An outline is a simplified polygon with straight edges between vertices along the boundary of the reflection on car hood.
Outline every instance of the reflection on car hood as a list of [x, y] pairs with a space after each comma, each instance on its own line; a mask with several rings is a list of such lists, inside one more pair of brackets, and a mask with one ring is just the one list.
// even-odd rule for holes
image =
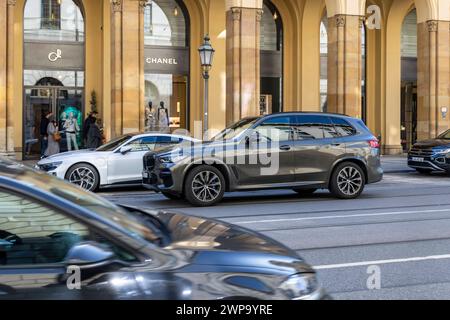
[[215, 220], [175, 213], [161, 212], [156, 215], [168, 229], [171, 234], [171, 238], [170, 249], [207, 250], [224, 251], [222, 250], [242, 251], [269, 252], [275, 254], [279, 254], [293, 256], [297, 257], [295, 253], [273, 240], [251, 231], [240, 227]]
[[442, 146], [446, 146], [450, 147], [450, 142], [449, 140], [441, 139], [432, 139], [428, 140], [420, 141], [415, 144], [414, 143], [414, 147], [419, 148], [428, 148]]
[[302, 261], [296, 253], [274, 240], [244, 228], [211, 219], [204, 218], [169, 212], [161, 212], [156, 215], [170, 232], [171, 242], [165, 249], [176, 251], [190, 252], [188, 265], [202, 265], [238, 267], [246, 267], [266, 269], [273, 269], [291, 274], [298, 272], [314, 272], [312, 268]]
[[40, 161], [39, 160], [39, 164], [44, 163], [46, 163], [63, 160], [67, 158], [79, 158], [93, 155], [97, 155], [100, 153], [94, 150], [80, 150], [78, 151], [74, 151], [61, 153], [45, 158]]

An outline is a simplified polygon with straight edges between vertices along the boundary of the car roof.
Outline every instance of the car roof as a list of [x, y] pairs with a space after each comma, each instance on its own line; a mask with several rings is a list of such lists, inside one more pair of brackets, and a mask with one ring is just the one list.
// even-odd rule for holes
[[146, 133], [130, 133], [129, 136], [135, 138], [149, 137], [154, 136], [171, 137], [182, 138], [188, 140], [197, 140], [197, 139], [190, 137], [192, 136], [177, 134], [173, 134], [154, 132], [150, 132]]
[[265, 118], [282, 115], [307, 115], [326, 116], [334, 116], [352, 119], [357, 119], [344, 114], [325, 112], [318, 112], [298, 111], [293, 111], [291, 112], [285, 112], [275, 113], [268, 115], [263, 116], [261, 117], [262, 119]]

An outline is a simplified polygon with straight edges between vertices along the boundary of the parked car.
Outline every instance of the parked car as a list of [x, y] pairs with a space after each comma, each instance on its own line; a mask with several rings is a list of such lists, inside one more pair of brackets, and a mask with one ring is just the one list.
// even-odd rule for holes
[[151, 150], [168, 148], [166, 147], [193, 141], [191, 137], [175, 135], [155, 133], [150, 133], [146, 134], [130, 134], [124, 135], [115, 139], [95, 150], [83, 150], [61, 153], [44, 159], [38, 162], [37, 168], [57, 177], [68, 180], [70, 182], [90, 191], [95, 191], [99, 188], [115, 186], [136, 185], [142, 185], [142, 161], [144, 154]]
[[420, 173], [426, 174], [435, 171], [450, 173], [450, 130], [449, 130], [436, 137], [438, 138], [418, 142], [412, 147], [408, 154], [408, 166], [415, 169]]
[[[158, 153], [149, 153], [144, 159], [143, 181], [145, 187], [160, 192], [171, 198], [184, 197], [194, 206], [211, 206], [222, 200], [225, 192], [268, 189], [292, 189], [301, 194], [310, 194], [319, 189], [329, 189], [337, 198], [350, 199], [358, 197], [363, 191], [366, 184], [380, 181], [383, 176], [380, 160], [380, 147], [378, 139], [373, 135], [361, 120], [341, 115], [318, 113], [282, 113], [256, 118], [247, 118], [226, 129], [211, 141], [188, 148], [175, 148]], [[269, 164], [254, 159], [272, 158]]]
[[153, 212], [131, 207], [120, 207], [64, 181], [5, 160], [0, 160], [0, 299], [172, 299], [194, 300], [203, 299], [317, 299], [328, 298], [318, 284], [314, 270], [293, 251], [271, 239], [243, 228], [214, 220], [169, 212]]

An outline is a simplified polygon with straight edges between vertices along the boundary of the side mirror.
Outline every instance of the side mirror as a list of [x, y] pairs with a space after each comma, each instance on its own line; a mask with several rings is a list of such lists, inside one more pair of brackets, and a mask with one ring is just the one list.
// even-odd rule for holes
[[120, 148], [120, 153], [124, 155], [132, 151], [132, 147], [130, 146], [125, 146]]
[[83, 242], [77, 244], [69, 250], [63, 262], [67, 265], [80, 265], [78, 266], [87, 265], [106, 264], [114, 259], [115, 255], [111, 250], [100, 244], [93, 242]]

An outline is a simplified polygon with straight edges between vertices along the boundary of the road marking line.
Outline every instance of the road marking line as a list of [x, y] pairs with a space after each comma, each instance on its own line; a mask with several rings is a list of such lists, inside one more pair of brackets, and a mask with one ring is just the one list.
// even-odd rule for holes
[[323, 220], [341, 218], [369, 217], [382, 216], [402, 215], [407, 214], [435, 213], [450, 212], [450, 209], [441, 209], [439, 210], [428, 210], [414, 211], [392, 212], [379, 213], [365, 214], [343, 215], [326, 216], [316, 217], [293, 218], [289, 219], [277, 219], [265, 220], [243, 221], [234, 221], [231, 223], [238, 224], [256, 224], [263, 223], [286, 222], [300, 221], [315, 220]]
[[450, 259], [450, 253], [445, 255], [439, 255], [423, 257], [418, 257], [399, 259], [385, 260], [371, 261], [361, 262], [349, 263], [329, 265], [325, 265], [315, 266], [314, 269], [319, 270], [335, 269], [344, 268], [356, 267], [365, 266], [379, 265], [392, 264], [410, 262], [416, 262], [434, 260], [446, 260]]

